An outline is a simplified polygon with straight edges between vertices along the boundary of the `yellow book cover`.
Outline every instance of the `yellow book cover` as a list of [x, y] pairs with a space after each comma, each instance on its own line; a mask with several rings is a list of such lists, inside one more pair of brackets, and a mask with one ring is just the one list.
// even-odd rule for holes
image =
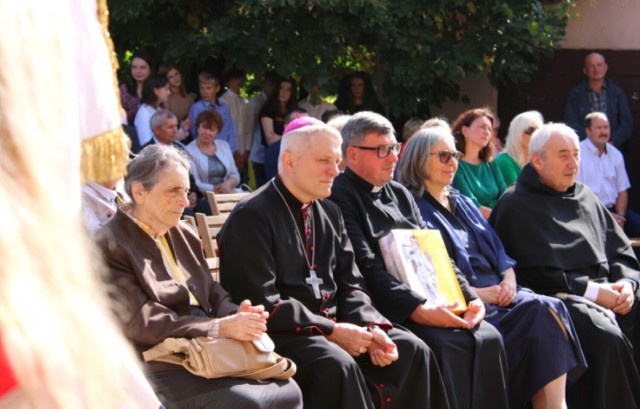
[[429, 300], [449, 304], [457, 301], [458, 307], [452, 311], [457, 314], [462, 314], [468, 309], [443, 240], [439, 230], [427, 229], [394, 229], [379, 240], [380, 249], [388, 271], [395, 277], [406, 284], [413, 290], [424, 296]]

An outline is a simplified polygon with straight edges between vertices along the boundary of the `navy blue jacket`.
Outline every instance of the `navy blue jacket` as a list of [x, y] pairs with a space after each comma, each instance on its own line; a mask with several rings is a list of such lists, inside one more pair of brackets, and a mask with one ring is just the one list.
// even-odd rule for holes
[[[607, 115], [610, 125], [612, 139], [616, 147], [620, 148], [631, 136], [633, 125], [632, 115], [625, 95], [623, 89], [606, 77], [605, 84], [607, 89], [606, 94], [606, 99]], [[581, 140], [586, 138], [585, 125], [585, 119], [586, 115], [592, 112], [588, 95], [588, 83], [586, 79], [571, 90], [568, 95], [565, 107], [564, 122], [575, 130], [578, 134]]]

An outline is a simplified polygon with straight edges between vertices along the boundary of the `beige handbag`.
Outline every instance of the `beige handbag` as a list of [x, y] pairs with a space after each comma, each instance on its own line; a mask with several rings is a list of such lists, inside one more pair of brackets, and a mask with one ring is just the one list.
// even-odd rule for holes
[[288, 379], [296, 373], [296, 365], [292, 360], [285, 358], [274, 352], [275, 346], [267, 334], [263, 334], [259, 341], [242, 341], [226, 338], [213, 339], [208, 337], [186, 338], [168, 338], [143, 353], [144, 362], [157, 361], [181, 365], [190, 372], [195, 375], [207, 378], [236, 377], [251, 379]]

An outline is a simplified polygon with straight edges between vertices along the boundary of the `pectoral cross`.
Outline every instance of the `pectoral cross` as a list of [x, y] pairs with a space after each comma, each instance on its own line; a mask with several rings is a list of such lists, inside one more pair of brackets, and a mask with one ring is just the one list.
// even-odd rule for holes
[[312, 286], [314, 293], [315, 298], [317, 299], [321, 299], [320, 288], [319, 290], [319, 285], [323, 284], [323, 280], [322, 278], [318, 278], [315, 271], [312, 268], [309, 272], [310, 276], [304, 280], [306, 283]]

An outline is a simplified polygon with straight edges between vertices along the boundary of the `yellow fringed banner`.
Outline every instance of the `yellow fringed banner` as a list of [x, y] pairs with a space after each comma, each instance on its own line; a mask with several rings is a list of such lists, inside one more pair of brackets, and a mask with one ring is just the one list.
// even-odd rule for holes
[[104, 182], [122, 177], [128, 158], [128, 137], [124, 134], [121, 124], [118, 86], [116, 77], [117, 63], [112, 40], [108, 30], [108, 10], [106, 0], [96, 0], [92, 2], [84, 2], [73, 10], [79, 33], [76, 38], [77, 62], [77, 77], [78, 88], [82, 94], [78, 99], [80, 101], [79, 110], [81, 146], [80, 159], [81, 183], [94, 182]]
[[82, 141], [81, 148], [81, 172], [82, 184], [91, 181], [104, 182], [122, 177], [125, 171], [128, 158], [128, 154], [129, 148], [127, 143], [128, 139], [121, 127], [119, 128]]
[[113, 77], [112, 77], [114, 89], [120, 100], [117, 76], [118, 62], [109, 30], [108, 29], [109, 13], [106, 0], [99, 0], [97, 3], [97, 14], [102, 30], [105, 42], [109, 51], [109, 56], [111, 63]]

